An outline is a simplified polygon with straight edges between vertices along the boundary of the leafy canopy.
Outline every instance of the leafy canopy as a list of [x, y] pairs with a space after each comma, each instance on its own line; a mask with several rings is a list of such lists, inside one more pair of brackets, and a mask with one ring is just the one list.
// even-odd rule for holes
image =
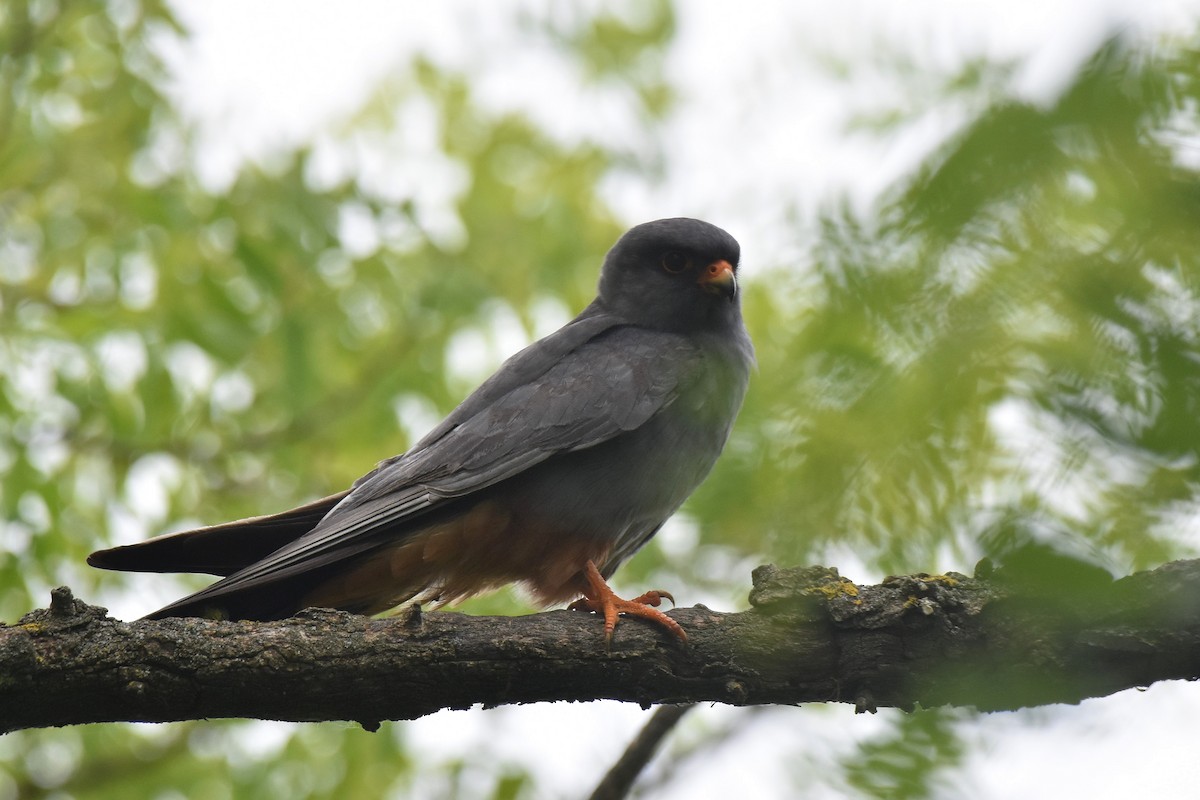
[[[214, 190], [195, 177], [193, 134], [165, 99], [157, 38], [181, 34], [164, 4], [17, 2], [0, 9], [0, 499], [3, 506], [0, 617], [11, 622], [66, 582], [87, 598], [127, 586], [128, 576], [98, 574], [81, 566], [90, 549], [203, 522], [267, 512], [344, 487], [379, 459], [401, 451], [518, 343], [564, 321], [589, 299], [601, 255], [628, 223], [602, 201], [601, 181], [630, 166], [657, 176], [662, 121], [676, 99], [663, 63], [675, 22], [669, 6], [649, 5], [635, 17], [580, 11], [521, 28], [577, 64], [582, 82], [617, 88], [652, 146], [628, 151], [586, 140], [564, 142], [521, 115], [486, 110], [470, 78], [418, 57], [403, 66], [334, 139], [383, 149], [415, 119], [432, 120], [437, 152], [391, 162], [394, 182], [349, 159], [334, 169], [311, 147], [243, 168], [231, 186]], [[940, 84], [978, 109], [971, 120], [866, 214], [831, 207], [815, 221], [805, 263], [764, 264], [744, 297], [761, 364], [729, 450], [666, 543], [654, 543], [621, 573], [632, 584], [655, 572], [741, 601], [752, 564], [832, 561], [849, 552], [874, 571], [969, 569], [975, 559], [1036, 538], [1123, 570], [1194, 552], [1200, 458], [1200, 186], [1195, 138], [1200, 97], [1200, 52], [1181, 41], [1148, 46], [1113, 40], [1093, 56], [1055, 100], [1040, 105], [1007, 93], [1004, 69], [977, 64]], [[75, 796], [140, 796], [188, 785], [192, 795], [367, 796], [418, 785], [452, 793], [486, 775], [500, 797], [531, 793], [527, 765], [453, 761], [423, 771], [408, 758], [402, 729], [374, 737], [336, 725], [291, 728], [273, 752], [238, 761], [242, 725], [179, 725], [151, 732], [112, 727], [7, 736], [0, 749], [0, 793], [61, 788]], [[924, 795], [934, 771], [964, 754], [943, 717], [903, 723], [931, 745], [915, 749], [908, 734], [871, 744], [843, 763], [846, 785], [862, 793]], [[908, 119], [903, 107], [886, 117], [883, 133]], [[505, 596], [476, 608], [514, 609]]]

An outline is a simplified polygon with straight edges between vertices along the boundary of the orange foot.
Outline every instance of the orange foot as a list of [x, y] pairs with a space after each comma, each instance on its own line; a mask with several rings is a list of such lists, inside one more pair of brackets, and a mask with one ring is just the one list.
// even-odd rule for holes
[[605, 644], [610, 642], [620, 614], [647, 619], [665, 627], [683, 642], [687, 643], [687, 635], [680, 625], [657, 608], [664, 597], [674, 603], [674, 598], [670, 593], [660, 590], [651, 590], [631, 600], [626, 600], [617, 596], [607, 584], [592, 561], [587, 560], [583, 574], [586, 584], [584, 597], [572, 603], [568, 609], [600, 613], [605, 618]]

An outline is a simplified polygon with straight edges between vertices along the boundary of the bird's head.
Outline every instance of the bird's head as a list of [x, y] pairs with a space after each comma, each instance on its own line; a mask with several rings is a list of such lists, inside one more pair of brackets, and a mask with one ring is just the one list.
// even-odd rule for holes
[[671, 218], [641, 224], [628, 231], [607, 254], [600, 279], [598, 301], [606, 309], [636, 324], [659, 329], [681, 331], [718, 327], [722, 321], [740, 319], [737, 276], [740, 248], [738, 242], [724, 230], [703, 221], [687, 218]]

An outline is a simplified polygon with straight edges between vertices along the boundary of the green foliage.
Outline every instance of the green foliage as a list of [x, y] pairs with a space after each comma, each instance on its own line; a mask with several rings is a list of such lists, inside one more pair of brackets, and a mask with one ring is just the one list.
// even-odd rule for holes
[[897, 718], [897, 724], [883, 737], [863, 744], [854, 755], [845, 760], [842, 766], [848, 786], [863, 796], [892, 798], [896, 800], [930, 797], [938, 787], [938, 773], [955, 765], [962, 758], [964, 747], [953, 727], [954, 720], [962, 716], [961, 712], [949, 712], [941, 710], [920, 710]]
[[[600, 257], [627, 223], [603, 203], [597, 186], [617, 168], [658, 166], [653, 145], [621, 153], [587, 141], [566, 144], [523, 116], [485, 110], [470, 79], [418, 57], [397, 71], [335, 138], [381, 146], [423, 113], [433, 122], [441, 180], [432, 195], [404, 151], [395, 165], [399, 196], [351, 162], [329, 171], [316, 148], [282, 154], [267, 167], [247, 165], [228, 189], [212, 190], [194, 176], [192, 135], [163, 98], [155, 38], [179, 34], [167, 8], [159, 3], [17, 2], [0, 8], [0, 596], [0, 618], [11, 622], [67, 582], [83, 596], [119, 590], [128, 578], [82, 568], [85, 554], [103, 544], [276, 509], [342, 488], [450, 408], [519, 340], [566, 318], [590, 299]], [[712, 477], [685, 509], [699, 546], [683, 560], [656, 542], [617, 576], [632, 585], [658, 573], [741, 600], [754, 562], [808, 563], [846, 545], [873, 570], [969, 569], [975, 559], [1046, 537], [1122, 569], [1189, 552], [1200, 476], [1200, 193], [1194, 137], [1200, 105], [1200, 54], [1183, 41], [1146, 48], [1113, 40], [1096, 54], [1053, 101], [1038, 104], [1009, 95], [1006, 70], [975, 62], [954, 76], [925, 76], [919, 108], [953, 96], [976, 115], [867, 215], [835, 207], [820, 217], [805, 269], [783, 264], [745, 286], [745, 308], [761, 364], [732, 442]], [[227, 723], [33, 732], [0, 740], [0, 797], [61, 790], [74, 797], [151, 796], [188, 786], [188, 796], [363, 797], [437, 786], [444, 794], [479, 792], [478, 768], [460, 759], [432, 767], [412, 764], [401, 732], [374, 734], [339, 725], [278, 728]], [[659, 3], [526, 19], [525, 34], [558, 44], [588, 86], [619, 87], [654, 144], [656, 125], [676, 97], [663, 66], [675, 19], [670, 5]], [[950, 714], [914, 715], [842, 764], [846, 787], [870, 796], [926, 796], [940, 770], [962, 756]], [[536, 789], [520, 764], [490, 771], [494, 797], [531, 797]], [[909, 119], [903, 101], [865, 123], [882, 135]], [[495, 613], [520, 606], [502, 593], [475, 606]], [[246, 743], [267, 738], [278, 746], [244, 755]]]
[[998, 526], [1056, 524], [1121, 568], [1155, 563], [1193, 548], [1179, 522], [1195, 509], [1199, 463], [1200, 331], [1200, 192], [1193, 148], [1178, 132], [1194, 129], [1200, 59], [1195, 51], [1170, 48], [1150, 56], [1114, 40], [1092, 58], [1055, 102], [1044, 106], [997, 96], [866, 221], [840, 210], [824, 216], [810, 274], [797, 279], [798, 295], [753, 287], [748, 306], [762, 365], [731, 457], [720, 468], [721, 493], [707, 495], [703, 513], [719, 520], [708, 530], [746, 542], [767, 540], [771, 557], [795, 563], [829, 541], [851, 544], [888, 571], [932, 569], [951, 547], [949, 566], [962, 569], [987, 552]]

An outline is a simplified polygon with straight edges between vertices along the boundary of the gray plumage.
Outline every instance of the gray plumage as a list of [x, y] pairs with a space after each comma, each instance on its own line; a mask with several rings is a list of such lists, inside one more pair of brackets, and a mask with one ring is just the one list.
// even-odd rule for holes
[[[152, 617], [218, 614], [239, 618], [269, 619], [294, 613], [313, 587], [343, 571], [486, 502], [504, 506], [530, 527], [553, 528], [553, 537], [594, 544], [605, 554], [598, 566], [605, 578], [649, 539], [706, 476], [723, 447], [746, 390], [754, 353], [741, 316], [735, 282], [708, 280], [702, 270], [723, 262], [736, 269], [740, 254], [737, 242], [721, 229], [697, 220], [677, 218], [638, 225], [621, 238], [605, 259], [597, 298], [573, 321], [514, 356], [408, 452], [382, 462], [348, 491], [289, 512], [171, 535], [93, 554], [88, 563], [107, 568], [165, 571], [211, 571], [227, 577], [154, 613]], [[437, 590], [437, 586], [410, 586], [399, 575], [389, 601]], [[539, 569], [531, 563], [528, 581], [537, 588]], [[375, 610], [365, 602], [343, 604], [352, 610]], [[557, 599], [556, 590], [540, 587], [542, 599]]]

